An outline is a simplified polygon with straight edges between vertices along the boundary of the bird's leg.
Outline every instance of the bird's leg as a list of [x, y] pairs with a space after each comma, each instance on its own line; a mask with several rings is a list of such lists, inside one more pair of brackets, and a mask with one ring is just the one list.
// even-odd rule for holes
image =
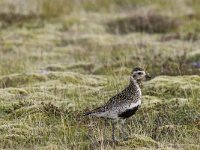
[[125, 128], [125, 124], [126, 120], [124, 119], [122, 120], [121, 121], [121, 126], [122, 136], [120, 136], [124, 139], [122, 140], [127, 140], [127, 136], [125, 130], [126, 126]]
[[94, 133], [93, 132], [93, 123], [91, 119], [90, 117], [90, 119], [89, 122], [90, 120], [89, 127], [88, 134], [87, 134], [89, 139], [92, 139]]
[[105, 138], [104, 138], [106, 141], [106, 133], [107, 123], [107, 119], [105, 119], [104, 122], [104, 129], [103, 134]]
[[113, 142], [116, 142], [115, 135], [115, 124], [113, 120], [112, 121], [111, 123], [112, 127], [112, 138]]
[[124, 130], [124, 121], [126, 120], [122, 119], [124, 120], [120, 120], [120, 131], [119, 129], [120, 133], [119, 131], [120, 135], [120, 138], [124, 138], [125, 131]]

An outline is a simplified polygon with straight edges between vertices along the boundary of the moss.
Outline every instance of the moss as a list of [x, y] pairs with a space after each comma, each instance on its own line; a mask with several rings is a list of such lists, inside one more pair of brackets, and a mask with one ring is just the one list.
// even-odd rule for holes
[[12, 94], [23, 95], [27, 95], [28, 93], [25, 89], [21, 88], [14, 88], [10, 87], [12, 88], [8, 88], [5, 90]]
[[65, 69], [65, 67], [58, 65], [50, 65], [46, 67], [45, 70], [50, 71], [64, 71]]
[[33, 102], [37, 103], [45, 101], [48, 101], [59, 100], [59, 98], [55, 96], [51, 93], [47, 91], [42, 91], [44, 92], [40, 91], [36, 91], [32, 93], [31, 93], [28, 95], [27, 95], [26, 99], [31, 101], [35, 101]]
[[145, 95], [142, 97], [142, 100], [143, 104], [141, 104], [145, 107], [151, 107], [157, 103], [163, 103], [164, 100], [161, 98], [155, 96]]
[[[19, 1], [0, 0], [0, 46], [1, 51], [0, 62], [0, 149], [94, 149], [94, 147], [106, 149], [199, 149], [200, 121], [199, 85], [200, 79], [198, 75], [190, 75], [199, 73], [198, 67], [194, 68], [192, 62], [198, 62], [199, 54], [199, 27], [198, 0], [164, 1], [156, 0], [152, 1], [146, 0], [105, 0], [97, 1], [86, 0], [82, 1], [58, 0], [26, 1], [23, 6]], [[144, 83], [142, 91], [143, 96], [142, 106], [133, 117], [129, 118], [124, 128], [130, 138], [126, 141], [120, 140], [118, 145], [107, 145], [106, 141], [110, 139], [111, 129], [109, 124], [106, 129], [106, 136], [102, 136], [105, 129], [103, 120], [81, 116], [83, 111], [94, 108], [102, 104], [128, 84], [130, 72], [135, 66], [142, 66], [153, 76], [157, 76], [151, 81]], [[12, 15], [3, 11], [5, 3], [11, 4]], [[162, 42], [159, 37], [165, 37]], [[118, 28], [121, 32], [115, 32]], [[173, 34], [175, 30], [178, 34]]]
[[[75, 84], [80, 84], [92, 86], [93, 85], [99, 85], [104, 83], [105, 81], [105, 79], [101, 77], [98, 77], [90, 75], [86, 75], [70, 72], [58, 72], [54, 71], [56, 72], [48, 72], [44, 74], [22, 74], [6, 76], [1, 78], [0, 81], [2, 87], [15, 87], [28, 86], [32, 84], [34, 84], [35, 87], [43, 85], [50, 83], [57, 80], [64, 84], [70, 83]], [[22, 95], [26, 95], [27, 93], [27, 91], [22, 88], [21, 89], [17, 88], [10, 88], [6, 90], [9, 93], [13, 95], [21, 94]], [[42, 81], [42, 85], [41, 83]]]
[[12, 94], [5, 90], [0, 90], [0, 94], [1, 94], [0, 100], [6, 102], [6, 101], [10, 101], [15, 98], [15, 94]]
[[128, 146], [130, 148], [138, 148], [147, 147], [151, 148], [149, 147], [153, 148], [151, 147], [157, 148], [159, 145], [159, 143], [155, 141], [151, 138], [146, 136], [140, 135], [135, 134], [131, 139], [123, 143], [123, 144]]
[[59, 72], [55, 72], [53, 73], [49, 73], [47, 76], [50, 78], [55, 80], [56, 79], [60, 81], [62, 83], [66, 84], [68, 83], [77, 84], [89, 86], [101, 85], [105, 83], [105, 78], [102, 76], [86, 75], [70, 72], [65, 72], [63, 73]]
[[33, 106], [35, 105], [31, 106], [21, 107], [20, 108], [15, 110], [11, 113], [10, 112], [9, 117], [10, 119], [23, 117], [27, 117], [31, 114], [33, 114], [41, 111], [41, 108], [37, 106]]
[[[0, 103], [1, 104], [0, 107], [0, 117], [3, 117], [9, 113], [12, 108], [12, 106], [8, 105], [7, 105], [4, 103]], [[3, 122], [3, 120], [0, 121]]]
[[23, 143], [23, 141], [27, 138], [22, 135], [12, 134], [9, 135], [3, 136], [0, 138], [1, 143], [2, 143], [1, 147], [6, 148], [10, 146], [12, 146], [16, 147], [18, 144], [18, 142], [21, 143], [19, 142]]
[[0, 78], [0, 83], [1, 87], [18, 87], [24, 85], [33, 83], [37, 82], [46, 81], [47, 79], [44, 75], [38, 74], [13, 74], [15, 75], [5, 76]]
[[23, 135], [27, 134], [27, 131], [31, 129], [31, 127], [30, 129], [27, 125], [14, 123], [15, 124], [9, 123], [11, 124], [5, 124], [0, 126], [0, 129], [1, 133], [5, 133], [3, 134], [10, 132], [8, 133], [15, 134], [19, 134]]
[[183, 147], [183, 148], [187, 150], [196, 150], [200, 149], [200, 146], [199, 145], [191, 144], [186, 144], [181, 146]]
[[95, 65], [91, 63], [87, 63], [81, 62], [79, 63], [73, 64], [67, 67], [67, 69], [77, 72], [84, 73], [86, 72], [91, 73], [93, 70], [95, 66]]
[[14, 147], [17, 148], [25, 147], [22, 145], [26, 144], [26, 147], [30, 147], [31, 143], [43, 143], [41, 142], [42, 138], [39, 136], [34, 135], [26, 136], [15, 134], [11, 134], [9, 135], [5, 135], [0, 138], [1, 146], [1, 147], [6, 148]]
[[41, 138], [39, 135], [35, 135], [34, 132], [33, 128], [29, 127], [27, 124], [17, 123], [12, 123], [10, 122], [9, 124], [1, 125], [0, 128], [1, 135], [2, 135], [0, 139], [1, 147], [7, 148], [10, 147], [20, 147], [24, 144], [26, 143], [27, 145], [33, 142], [35, 143], [36, 141], [39, 142]]
[[68, 75], [67, 76], [61, 77], [60, 80], [61, 82], [66, 83], [71, 83], [75, 84], [79, 83], [79, 84], [83, 83], [81, 79], [77, 76], [78, 77]]
[[182, 98], [186, 97], [191, 96], [195, 93], [199, 94], [199, 83], [200, 77], [198, 76], [179, 76], [175, 77], [163, 76], [159, 76], [148, 82], [145, 86], [144, 90], [150, 95], [155, 95], [160, 97], [164, 96], [165, 97], [184, 97]]

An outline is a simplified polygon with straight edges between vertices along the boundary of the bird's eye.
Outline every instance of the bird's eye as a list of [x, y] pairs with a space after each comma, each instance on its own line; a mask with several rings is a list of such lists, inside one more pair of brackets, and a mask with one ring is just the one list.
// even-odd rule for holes
[[142, 75], [143, 73], [142, 72], [138, 72], [138, 75]]

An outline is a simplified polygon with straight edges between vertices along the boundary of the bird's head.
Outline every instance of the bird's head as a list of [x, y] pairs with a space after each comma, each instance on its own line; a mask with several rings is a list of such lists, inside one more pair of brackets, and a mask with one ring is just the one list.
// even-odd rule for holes
[[131, 73], [131, 77], [133, 77], [133, 79], [137, 81], [141, 81], [151, 79], [151, 77], [144, 71], [145, 70], [139, 67], [136, 67], [136, 69], [135, 67]]

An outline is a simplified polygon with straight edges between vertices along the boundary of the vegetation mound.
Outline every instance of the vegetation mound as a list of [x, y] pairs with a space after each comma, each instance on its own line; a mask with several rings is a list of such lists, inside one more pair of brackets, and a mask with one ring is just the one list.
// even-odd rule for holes
[[153, 12], [147, 12], [149, 13], [141, 14], [134, 14], [134, 15], [118, 19], [108, 23], [107, 25], [108, 27], [108, 31], [112, 33], [119, 34], [125, 34], [133, 32], [138, 32], [157, 33], [166, 33], [170, 31], [173, 31], [178, 28], [179, 24], [177, 20], [178, 19], [174, 19], [167, 16], [161, 15], [157, 13]]
[[[200, 75], [200, 55], [199, 51], [200, 15], [199, 0], [160, 1], [140, 0], [78, 0], [74, 1], [68, 0], [0, 0], [0, 136], [0, 149], [111, 149], [193, 149], [200, 149]], [[129, 84], [131, 70], [137, 66], [144, 68], [153, 78], [142, 85], [142, 106], [133, 117], [129, 118], [123, 126], [127, 136], [127, 141], [119, 140], [115, 145], [111, 140], [111, 123], [106, 126], [103, 119], [82, 116], [83, 112], [87, 111], [102, 105], [112, 96], [120, 91]], [[116, 136], [121, 139], [121, 127], [119, 122], [116, 131]]]

